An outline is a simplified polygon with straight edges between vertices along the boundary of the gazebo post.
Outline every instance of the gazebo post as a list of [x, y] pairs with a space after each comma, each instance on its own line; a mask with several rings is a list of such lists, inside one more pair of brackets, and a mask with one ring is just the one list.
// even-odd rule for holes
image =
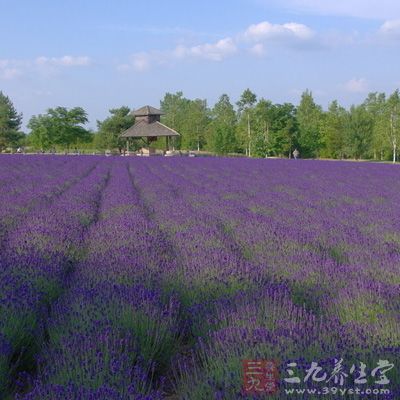
[[166, 136], [166, 149], [168, 152], [169, 148], [169, 136]]
[[129, 154], [129, 138], [127, 138], [126, 144], [127, 154]]

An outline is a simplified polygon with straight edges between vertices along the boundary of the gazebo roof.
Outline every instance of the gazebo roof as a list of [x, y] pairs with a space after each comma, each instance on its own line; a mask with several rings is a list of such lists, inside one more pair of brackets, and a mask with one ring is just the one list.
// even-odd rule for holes
[[131, 127], [126, 130], [122, 132], [121, 137], [126, 138], [132, 137], [136, 138], [141, 137], [164, 137], [181, 136], [176, 131], [157, 121], [150, 123], [145, 122], [147, 121], [139, 121]]
[[131, 114], [138, 117], [141, 116], [160, 115], [164, 115], [164, 113], [162, 111], [151, 106], [146, 105], [146, 106], [140, 108], [136, 110], [131, 112]]

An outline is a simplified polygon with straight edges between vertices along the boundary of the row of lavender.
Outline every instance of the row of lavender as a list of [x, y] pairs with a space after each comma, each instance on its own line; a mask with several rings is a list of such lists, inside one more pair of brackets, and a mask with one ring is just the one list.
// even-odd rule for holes
[[[390, 166], [250, 160], [206, 159], [95, 159], [75, 162], [77, 176], [63, 185], [51, 187], [46, 201], [27, 202], [23, 223], [10, 225], [4, 240], [6, 251], [0, 272], [1, 293], [0, 298], [0, 379], [5, 394], [15, 373], [32, 363], [38, 367], [30, 386], [24, 379], [20, 398], [31, 399], [140, 399], [163, 398], [167, 392], [175, 392], [182, 399], [243, 399], [241, 360], [246, 359], [279, 359], [283, 366], [292, 359], [301, 370], [315, 360], [330, 368], [334, 358], [344, 357], [347, 363], [366, 362], [370, 368], [379, 357], [394, 361], [399, 353], [399, 266], [398, 171]], [[18, 180], [0, 180], [12, 190]], [[31, 179], [49, 181], [36, 171]], [[56, 171], [59, 159], [47, 158]], [[383, 366], [374, 379], [382, 378]]]
[[1, 206], [0, 211], [0, 244], [9, 230], [35, 207], [43, 206], [51, 202], [55, 196], [62, 194], [68, 187], [75, 183], [83, 176], [89, 173], [96, 163], [96, 160], [82, 159], [77, 160], [74, 164], [74, 168], [71, 167], [66, 157], [59, 157], [51, 160], [38, 156], [23, 157], [10, 155], [1, 159], [0, 166], [0, 202]]
[[102, 194], [97, 221], [89, 227], [85, 237], [85, 253], [65, 282], [66, 291], [52, 307], [47, 326], [48, 339], [38, 358], [39, 372], [28, 394], [19, 397], [28, 399], [162, 399], [163, 376], [166, 372], [170, 357], [181, 334], [179, 319], [180, 315], [180, 304], [173, 295], [167, 297], [161, 292], [163, 271], [174, 266], [167, 244], [154, 223], [149, 220], [145, 206], [141, 201], [131, 179], [127, 163], [118, 158], [113, 163], [108, 182]]
[[[305, 367], [313, 361], [326, 362], [333, 369], [334, 359], [344, 358], [350, 370], [353, 364], [367, 363], [371, 372], [380, 359], [389, 359], [387, 370], [391, 368], [392, 384], [398, 391], [399, 382], [392, 365], [399, 356], [400, 332], [399, 322], [400, 300], [399, 292], [400, 242], [398, 234], [398, 171], [391, 166], [364, 165], [273, 161], [223, 160], [184, 160], [153, 160], [134, 164], [144, 196], [154, 209], [154, 217], [179, 250], [183, 266], [180, 272], [172, 271], [172, 281], [190, 301], [192, 313], [193, 331], [199, 338], [194, 368], [182, 367], [180, 383], [178, 389], [184, 398], [199, 399], [215, 396], [222, 398], [239, 398], [242, 380], [240, 361], [247, 358], [272, 358], [287, 362], [294, 359]], [[385, 380], [382, 366], [367, 382], [378, 389]]]
[[[325, 315], [336, 314], [343, 324], [356, 320], [368, 338], [368, 346], [386, 343], [387, 347], [399, 342], [398, 318], [400, 307], [398, 274], [400, 261], [400, 244], [398, 210], [400, 195], [397, 187], [398, 171], [391, 166], [354, 166], [353, 171], [349, 164], [340, 164], [333, 168], [331, 163], [302, 165], [300, 177], [290, 162], [288, 171], [278, 163], [279, 168], [271, 168], [264, 181], [258, 182], [258, 187], [251, 183], [244, 172], [242, 182], [229, 183], [218, 182], [219, 198], [219, 213], [226, 226], [232, 227], [232, 220], [236, 218], [236, 226], [233, 230], [237, 241], [256, 265], [266, 265], [273, 279], [284, 279], [290, 283], [296, 300], [305, 302], [315, 312]], [[242, 199], [222, 199], [229, 191], [237, 193], [237, 183], [242, 187]], [[253, 173], [266, 176], [262, 168], [254, 167]], [[279, 176], [279, 171], [287, 174], [286, 186], [282, 187], [283, 176]]]
[[[60, 247], [60, 242], [75, 254], [73, 271], [55, 277], [48, 273], [40, 283], [45, 286], [46, 313], [34, 313], [34, 324], [39, 319], [45, 326], [46, 338], [40, 344], [46, 343], [43, 349], [36, 348], [31, 351], [40, 352], [38, 376], [26, 398], [93, 398], [106, 397], [125, 398], [147, 394], [158, 398], [161, 393], [152, 391], [151, 386], [161, 386], [159, 382], [149, 383], [149, 376], [165, 373], [173, 354], [186, 325], [179, 317], [186, 318], [189, 310], [179, 313], [179, 305], [174, 297], [179, 296], [187, 307], [198, 305], [227, 282], [223, 277], [213, 286], [213, 275], [218, 276], [221, 263], [225, 265], [225, 277], [230, 277], [235, 268], [237, 276], [251, 266], [237, 253], [237, 249], [230, 249], [230, 239], [225, 244], [225, 237], [206, 215], [201, 228], [210, 230], [206, 236], [200, 228], [191, 244], [182, 236], [180, 242], [173, 243], [148, 219], [156, 217], [150, 201], [143, 203], [134, 188], [129, 189], [130, 176], [124, 163], [113, 167], [106, 189], [96, 203], [98, 214], [96, 220], [80, 239], [79, 252], [75, 249], [76, 242], [73, 236], [65, 235], [65, 230], [74, 214], [66, 214], [64, 219], [57, 220], [50, 217], [61, 218], [61, 209], [47, 210], [42, 210], [39, 216], [49, 218], [44, 224], [42, 219], [33, 218], [27, 232], [39, 230], [40, 234], [29, 238], [20, 230], [11, 235], [7, 249], [27, 248], [13, 259], [11, 250], [8, 255], [9, 266], [20, 264], [33, 270], [27, 281], [35, 282], [41, 266], [23, 258], [38, 251], [50, 255], [49, 259], [56, 271], [62, 274], [63, 261], [52, 252]], [[23, 294], [22, 299], [29, 299], [36, 295], [38, 300], [32, 304], [30, 310], [36, 310], [43, 300], [41, 290], [32, 284], [31, 293]], [[212, 261], [214, 271], [203, 269], [203, 257]], [[18, 302], [17, 317], [25, 318], [24, 310]], [[222, 242], [223, 251], [213, 251], [217, 240]], [[64, 286], [65, 294], [53, 305], [53, 301]], [[81, 221], [90, 226], [91, 218], [80, 214]], [[92, 186], [89, 182], [82, 181], [77, 190]], [[184, 216], [187, 221], [193, 220], [192, 209], [186, 208], [190, 213]], [[161, 228], [171, 220], [165, 217], [163, 221], [158, 221]], [[195, 281], [191, 282], [192, 266], [196, 268]], [[160, 181], [157, 195], [163, 194], [163, 186]], [[205, 246], [192, 245], [205, 238]], [[186, 275], [182, 291], [180, 287], [182, 274]], [[178, 217], [183, 209], [174, 204]], [[140, 176], [140, 168], [134, 168], [134, 176]], [[20, 332], [32, 335], [27, 326]], [[230, 282], [225, 288], [231, 292]], [[80, 229], [67, 229], [70, 233]], [[67, 195], [65, 201], [72, 201]]]
[[[2, 397], [19, 382], [15, 379], [21, 371], [34, 369], [34, 357], [45, 339], [46, 331], [46, 318], [52, 303], [62, 291], [65, 278], [71, 271], [82, 250], [82, 239], [88, 226], [96, 217], [98, 198], [106, 179], [108, 166], [93, 159], [85, 158], [72, 165], [64, 158], [55, 158], [46, 161], [33, 157], [30, 164], [28, 158], [20, 158], [20, 180], [15, 180], [12, 192], [16, 193], [14, 213], [10, 211], [12, 205], [11, 198], [5, 205], [13, 222], [4, 229], [0, 267], [0, 393]], [[10, 174], [17, 160], [7, 157], [1, 161]], [[5, 201], [7, 194], [2, 188], [1, 196]], [[34, 181], [29, 185], [25, 175]], [[30, 190], [20, 185], [22, 180]], [[36, 167], [31, 172], [30, 167]]]

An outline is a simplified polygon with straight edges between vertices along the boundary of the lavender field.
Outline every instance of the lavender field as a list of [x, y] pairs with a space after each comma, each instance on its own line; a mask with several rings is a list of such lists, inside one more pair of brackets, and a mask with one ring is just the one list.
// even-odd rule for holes
[[[0, 156], [0, 399], [147, 399], [224, 400], [266, 398], [264, 391], [258, 396], [246, 390], [242, 360], [274, 360], [279, 370], [279, 391], [271, 398], [355, 398], [400, 399], [400, 168], [395, 165], [321, 161], [207, 158], [26, 156]], [[288, 395], [291, 388], [329, 388], [329, 395]], [[369, 390], [369, 396], [339, 394], [338, 388]]]

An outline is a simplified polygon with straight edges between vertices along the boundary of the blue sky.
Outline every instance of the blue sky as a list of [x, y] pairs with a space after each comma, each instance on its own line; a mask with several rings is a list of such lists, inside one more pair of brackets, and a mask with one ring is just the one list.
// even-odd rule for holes
[[247, 86], [259, 96], [278, 102], [288, 101], [298, 104], [302, 90], [311, 89], [317, 102], [325, 108], [335, 99], [345, 106], [361, 102], [370, 91], [392, 92], [400, 86], [400, 2], [396, 0], [213, 0], [193, 1], [63, 0], [0, 0], [0, 89], [11, 98], [18, 110], [23, 112], [25, 124], [33, 114], [43, 113], [50, 107], [63, 106], [67, 107], [82, 106], [88, 111], [91, 128], [96, 128], [96, 119], [105, 119], [110, 108], [126, 105], [134, 109], [148, 103], [157, 107], [166, 92], [182, 91], [188, 98], [206, 98], [211, 107], [222, 93], [226, 93], [236, 102]]

